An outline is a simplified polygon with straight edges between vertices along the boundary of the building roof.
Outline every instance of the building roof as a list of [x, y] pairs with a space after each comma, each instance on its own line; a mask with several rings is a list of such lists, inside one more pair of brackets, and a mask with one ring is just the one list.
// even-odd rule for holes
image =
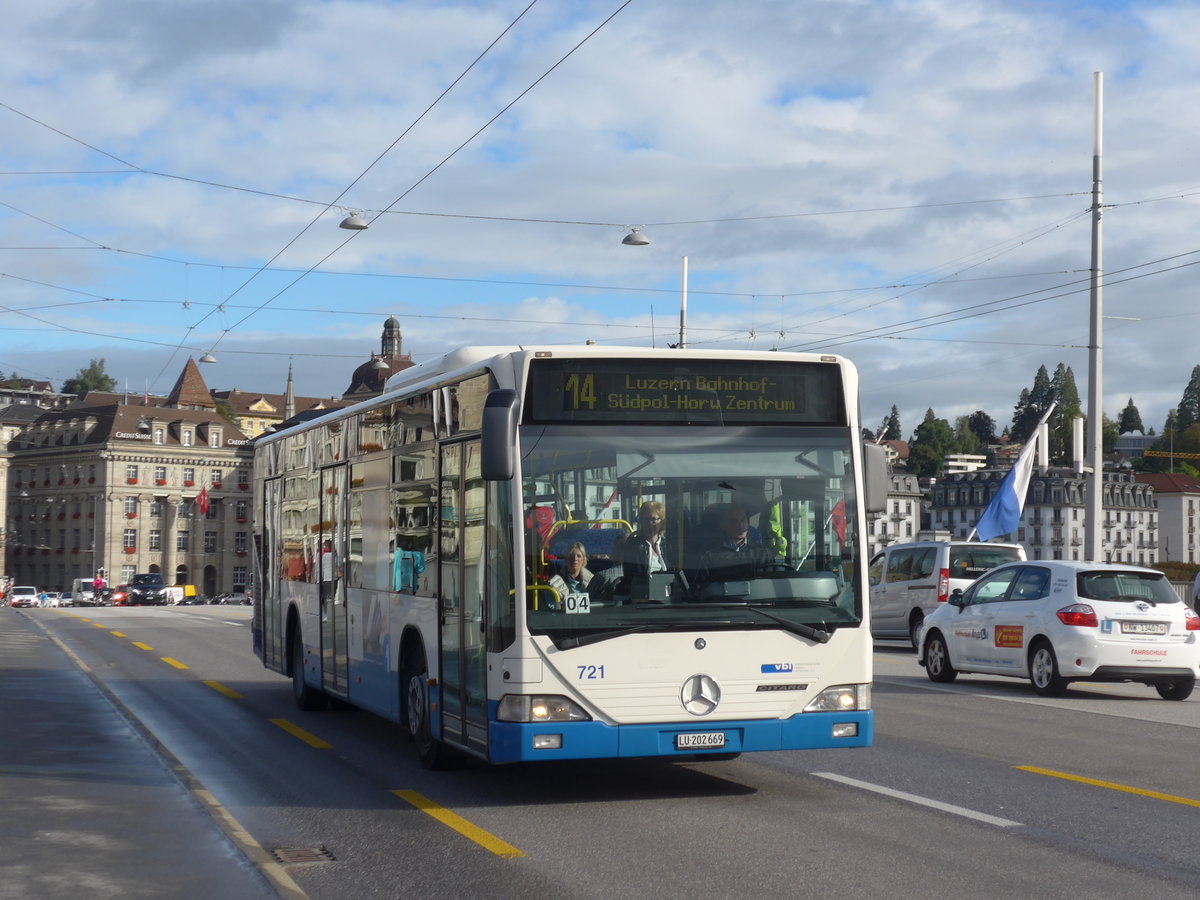
[[178, 408], [205, 409], [215, 409], [215, 403], [194, 359], [189, 358], [174, 387], [168, 396], [167, 405]]
[[[239, 416], [276, 416], [283, 417], [286, 399], [284, 394], [242, 391], [237, 389], [215, 390], [210, 393], [214, 399], [227, 401], [232, 411]], [[349, 402], [336, 398], [301, 397], [297, 396], [295, 400], [297, 412], [312, 409], [324, 410], [348, 406]]]
[[1200, 478], [1180, 474], [1168, 473], [1138, 473], [1135, 477], [1138, 482], [1148, 484], [1153, 488], [1156, 494], [1162, 494], [1183, 493], [1200, 495]]

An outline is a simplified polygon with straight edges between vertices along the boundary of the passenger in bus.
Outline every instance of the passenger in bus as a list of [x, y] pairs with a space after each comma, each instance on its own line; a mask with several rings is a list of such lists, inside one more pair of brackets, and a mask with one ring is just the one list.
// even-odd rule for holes
[[626, 539], [622, 552], [622, 559], [626, 590], [619, 592], [628, 595], [634, 600], [645, 599], [649, 596], [650, 576], [658, 572], [665, 572], [668, 568], [669, 553], [665, 536], [666, 524], [665, 506], [659, 501], [644, 501], [639, 508], [638, 529]]
[[747, 514], [742, 505], [730, 504], [723, 512], [720, 522], [720, 536], [716, 542], [704, 551], [701, 558], [701, 581], [713, 581], [753, 578], [758, 571], [777, 560], [775, 556], [767, 547], [751, 539]]
[[602, 574], [592, 573], [587, 567], [588, 557], [583, 544], [577, 541], [569, 545], [565, 554], [565, 564], [563, 570], [551, 577], [549, 584], [562, 597], [568, 594], [580, 594], [585, 593], [591, 596], [595, 596], [602, 591], [606, 580]]
[[335, 596], [337, 582], [341, 575], [340, 561], [330, 539], [325, 539], [322, 546], [317, 563], [320, 587], [320, 598], [322, 602], [331, 599]]

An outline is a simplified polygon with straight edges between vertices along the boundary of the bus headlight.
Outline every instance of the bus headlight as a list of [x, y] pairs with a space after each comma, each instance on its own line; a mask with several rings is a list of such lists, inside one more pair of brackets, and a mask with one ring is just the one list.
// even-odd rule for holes
[[497, 717], [500, 721], [540, 723], [544, 722], [587, 721], [592, 718], [579, 706], [564, 696], [556, 695], [509, 695], [502, 697], [498, 704]]
[[831, 686], [822, 691], [805, 707], [804, 712], [838, 712], [866, 710], [870, 709], [870, 684], [851, 684]]

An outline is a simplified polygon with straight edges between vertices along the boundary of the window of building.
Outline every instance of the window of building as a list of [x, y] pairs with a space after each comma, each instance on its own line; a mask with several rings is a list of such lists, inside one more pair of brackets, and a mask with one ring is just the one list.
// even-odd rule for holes
[[129, 518], [133, 518], [137, 516], [139, 501], [137, 497], [126, 497], [123, 502], [123, 508], [125, 515]]
[[185, 530], [179, 530], [176, 535], [176, 551], [181, 552], [187, 552], [189, 548], [189, 533]]
[[156, 466], [154, 472], [156, 484], [165, 484], [166, 480], [166, 466]]
[[237, 472], [237, 481], [239, 485], [249, 485], [249, 471], [240, 468]]
[[162, 516], [163, 508], [162, 500], [155, 499], [150, 502], [149, 516], [157, 518]]
[[235, 533], [234, 540], [234, 548], [237, 553], [245, 552], [247, 548], [247, 532], [240, 531]]
[[134, 464], [126, 465], [126, 478], [129, 483], [137, 483], [138, 475], [138, 466]]
[[156, 426], [153, 431], [153, 444], [160, 445], [164, 444], [165, 437], [164, 430], [161, 426]]
[[217, 429], [210, 429], [209, 434], [209, 446], [212, 448], [219, 448], [221, 445], [221, 432]]
[[203, 552], [208, 553], [215, 553], [217, 549], [217, 531], [204, 531], [204, 548]]
[[237, 520], [240, 522], [246, 521], [247, 517], [248, 506], [247, 501], [241, 500], [237, 500], [235, 507], [235, 512]]
[[184, 486], [193, 486], [195, 482], [195, 470], [191, 467], [185, 467], [183, 470], [183, 478]]
[[222, 483], [222, 471], [219, 469], [213, 469], [210, 474], [211, 484], [215, 487], [220, 487]]
[[194, 431], [190, 428], [184, 428], [181, 433], [181, 446], [189, 447], [193, 445]]
[[123, 564], [121, 567], [121, 575], [119, 584], [127, 584], [131, 582], [136, 572], [136, 566], [131, 564]]
[[247, 584], [247, 566], [234, 566], [232, 570], [233, 576], [233, 581], [234, 585], [241, 585], [243, 586]]
[[123, 529], [122, 538], [122, 544], [123, 548], [128, 549], [136, 548], [136, 529], [131, 528]]
[[150, 529], [148, 537], [150, 551], [161, 551], [162, 547], [161, 538], [161, 529]]

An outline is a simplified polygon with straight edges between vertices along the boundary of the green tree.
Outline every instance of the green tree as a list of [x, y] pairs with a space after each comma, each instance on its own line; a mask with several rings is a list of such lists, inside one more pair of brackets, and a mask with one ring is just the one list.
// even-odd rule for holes
[[902, 439], [902, 431], [899, 413], [897, 407], [893, 404], [890, 412], [888, 416], [884, 421], [885, 432], [883, 438], [885, 440], [898, 440]]
[[976, 436], [983, 447], [996, 441], [996, 421], [983, 410], [978, 410], [969, 416], [969, 428]]
[[90, 391], [112, 392], [117, 388], [117, 381], [107, 374], [105, 370], [105, 360], [93, 358], [87, 367], [78, 371], [74, 377], [67, 380], [63, 383], [62, 392], [81, 396]]
[[1071, 451], [1073, 420], [1081, 414], [1081, 404], [1072, 369], [1059, 362], [1051, 382], [1052, 398], [1056, 405], [1048, 423], [1050, 439], [1050, 456], [1060, 458], [1069, 456]]
[[908, 469], [919, 476], [928, 477], [936, 476], [943, 468], [945, 456], [958, 450], [953, 429], [945, 419], [937, 418], [931, 408], [926, 412], [923, 422], [915, 429], [909, 444]]
[[1121, 434], [1133, 432], [1146, 432], [1138, 410], [1133, 401], [1132, 397], [1130, 397], [1126, 406], [1121, 413], [1118, 425], [1118, 429]]
[[954, 430], [957, 452], [968, 454], [982, 454], [984, 449], [979, 436], [971, 429], [971, 416], [961, 416], [956, 419]]
[[1010, 436], [1012, 440], [1024, 443], [1028, 441], [1041, 418], [1055, 398], [1055, 391], [1045, 365], [1041, 365], [1036, 373], [1032, 388], [1023, 390], [1015, 407]]
[[1184, 390], [1180, 403], [1177, 409], [1177, 418], [1176, 429], [1181, 432], [1200, 422], [1200, 365], [1196, 365], [1193, 369], [1187, 385]]
[[1117, 423], [1105, 414], [1102, 419], [1103, 426], [1102, 435], [1102, 452], [1106, 454], [1111, 453], [1115, 450], [1115, 445], [1120, 433]]
[[7, 380], [2, 383], [2, 386], [7, 388], [18, 389], [22, 386], [22, 380], [17, 372], [13, 371]]

